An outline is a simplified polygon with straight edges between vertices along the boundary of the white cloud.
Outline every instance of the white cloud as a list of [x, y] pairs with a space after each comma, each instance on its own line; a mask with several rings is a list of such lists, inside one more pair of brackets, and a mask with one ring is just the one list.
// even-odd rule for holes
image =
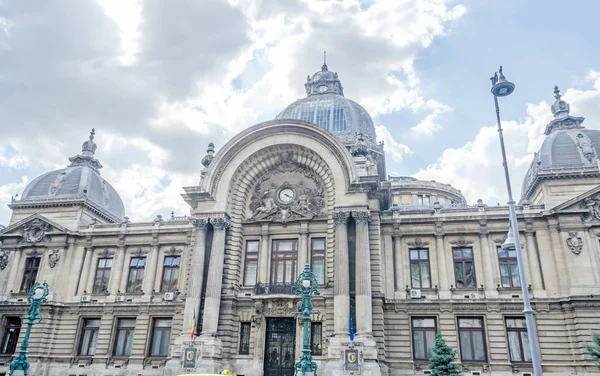
[[[436, 125], [444, 106], [421, 93], [418, 75], [413, 66], [416, 56], [436, 38], [444, 35], [453, 21], [462, 17], [466, 9], [459, 5], [450, 7], [447, 0], [380, 0], [364, 11], [357, 0], [327, 1], [291, 0], [219, 1], [162, 3], [156, 2], [99, 0], [69, 4], [50, 1], [42, 3], [16, 2], [6, 6], [0, 21], [0, 60], [3, 66], [2, 81], [5, 95], [0, 94], [4, 110], [0, 117], [0, 130], [5, 137], [0, 142], [0, 151], [8, 145], [17, 155], [0, 162], [0, 166], [58, 168], [67, 164], [67, 157], [76, 154], [91, 128], [96, 127], [98, 148], [97, 156], [105, 166], [101, 174], [118, 189], [125, 203], [127, 214], [134, 220], [148, 219], [171, 208], [184, 211], [186, 206], [180, 196], [181, 186], [196, 184], [206, 146], [211, 140], [220, 146], [235, 133], [255, 123], [272, 118], [289, 103], [304, 95], [303, 84], [306, 77], [320, 68], [321, 50], [328, 50], [328, 66], [339, 73], [347, 96], [364, 105], [373, 116], [401, 110], [420, 111]], [[395, 162], [411, 151], [407, 146], [397, 143], [385, 128], [377, 129]], [[231, 85], [235, 78], [245, 83], [241, 89]], [[16, 126], [28, 132], [11, 132]], [[433, 133], [435, 126], [424, 133]]]
[[11, 202], [11, 198], [23, 191], [29, 181], [26, 176], [22, 176], [20, 182], [4, 184], [5, 185], [0, 185], [0, 203], [3, 203], [0, 206], [0, 224], [7, 226], [10, 216], [11, 210], [5, 205]]
[[377, 139], [384, 142], [384, 150], [387, 154], [391, 156], [394, 161], [399, 162], [403, 160], [404, 155], [408, 155], [413, 153], [408, 146], [398, 143], [393, 137], [389, 131], [384, 125], [379, 125], [375, 127], [376, 131]]
[[[443, 151], [437, 162], [419, 171], [414, 176], [420, 179], [442, 181], [462, 190], [469, 203], [473, 203], [480, 198], [490, 204], [506, 204], [507, 196], [497, 129], [496, 125], [481, 128], [473, 139], [460, 148], [451, 148]], [[523, 122], [503, 121], [504, 136], [514, 199], [520, 198], [522, 180], [533, 158], [533, 153], [538, 151], [545, 137], [543, 133], [547, 124], [551, 120], [550, 103], [542, 102], [534, 105], [527, 105], [527, 117]], [[568, 89], [562, 98], [571, 104], [571, 115], [585, 117], [584, 127], [600, 130], [600, 75], [592, 71], [588, 77], [594, 84], [594, 90]]]

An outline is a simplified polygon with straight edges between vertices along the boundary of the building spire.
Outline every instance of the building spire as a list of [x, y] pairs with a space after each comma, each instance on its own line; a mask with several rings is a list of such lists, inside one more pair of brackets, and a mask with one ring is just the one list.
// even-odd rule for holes
[[102, 168], [102, 166], [98, 160], [94, 158], [94, 156], [97, 146], [94, 141], [95, 135], [95, 129], [93, 128], [90, 132], [89, 138], [84, 142], [82, 146], [82, 150], [81, 154], [68, 158], [71, 162], [70, 167], [85, 165], [90, 167], [99, 173], [98, 170]]
[[321, 71], [327, 71], [328, 69], [326, 62], [326, 50], [324, 50], [324, 63], [321, 69], [323, 70]]
[[95, 133], [95, 129], [93, 127], [90, 133], [89, 139], [83, 143], [82, 148], [82, 155], [90, 157], [93, 157], [96, 150], [97, 146], [94, 142]]

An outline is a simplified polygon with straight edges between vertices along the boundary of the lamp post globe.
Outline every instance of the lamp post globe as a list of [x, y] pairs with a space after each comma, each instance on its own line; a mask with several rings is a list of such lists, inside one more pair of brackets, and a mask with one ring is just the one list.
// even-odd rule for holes
[[310, 284], [310, 280], [306, 279], [302, 281], [302, 286], [306, 289], [310, 288], [311, 282]]

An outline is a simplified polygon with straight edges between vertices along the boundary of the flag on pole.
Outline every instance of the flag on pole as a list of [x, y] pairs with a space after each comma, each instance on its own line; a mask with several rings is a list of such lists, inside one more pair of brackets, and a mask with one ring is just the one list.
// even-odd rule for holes
[[354, 339], [354, 331], [352, 315], [352, 308], [350, 308], [350, 317], [349, 326], [350, 340], [353, 341]]
[[195, 328], [196, 320], [195, 309], [193, 313], [193, 318], [191, 326], [191, 340], [193, 340], [195, 335]]

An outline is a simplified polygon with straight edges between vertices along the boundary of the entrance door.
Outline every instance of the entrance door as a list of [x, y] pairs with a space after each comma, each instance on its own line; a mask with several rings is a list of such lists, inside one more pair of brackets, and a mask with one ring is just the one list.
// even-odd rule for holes
[[296, 329], [295, 320], [290, 318], [267, 318], [267, 325], [264, 366], [265, 367], [264, 376], [294, 376], [295, 353]]

